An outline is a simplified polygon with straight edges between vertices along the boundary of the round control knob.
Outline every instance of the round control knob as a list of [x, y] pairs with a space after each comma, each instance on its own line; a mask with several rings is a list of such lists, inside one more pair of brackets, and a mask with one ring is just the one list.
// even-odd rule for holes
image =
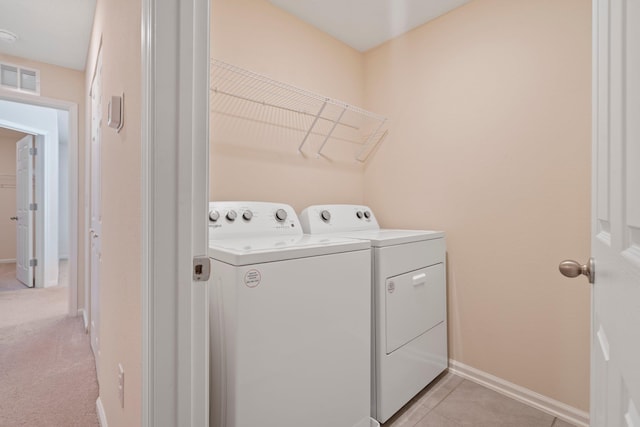
[[287, 212], [283, 209], [278, 209], [275, 214], [275, 217], [278, 222], [282, 222], [286, 220], [287, 216]]
[[362, 219], [363, 217], [363, 213], [362, 211], [358, 211], [357, 210], [356, 215], [358, 219]]
[[226, 217], [227, 220], [233, 222], [237, 217], [237, 213], [233, 210], [231, 210], [227, 212]]
[[215, 210], [211, 210], [209, 213], [209, 217], [211, 221], [216, 222], [219, 218], [220, 217], [219, 212]]
[[331, 213], [327, 210], [323, 210], [320, 214], [321, 219], [325, 222], [328, 222], [331, 218]]
[[364, 214], [365, 218], [369, 219], [371, 216], [371, 215], [370, 211], [364, 211]]
[[253, 213], [249, 210], [245, 210], [242, 215], [242, 217], [245, 221], [249, 221], [252, 219], [253, 215]]

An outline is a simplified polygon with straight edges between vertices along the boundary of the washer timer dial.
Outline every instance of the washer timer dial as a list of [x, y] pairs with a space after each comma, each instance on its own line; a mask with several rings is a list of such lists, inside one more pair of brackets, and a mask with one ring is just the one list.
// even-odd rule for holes
[[328, 222], [331, 218], [331, 213], [327, 210], [323, 210], [320, 214], [321, 219], [325, 222]]
[[275, 213], [275, 217], [278, 222], [283, 222], [286, 220], [287, 216], [287, 212], [283, 209], [278, 209]]

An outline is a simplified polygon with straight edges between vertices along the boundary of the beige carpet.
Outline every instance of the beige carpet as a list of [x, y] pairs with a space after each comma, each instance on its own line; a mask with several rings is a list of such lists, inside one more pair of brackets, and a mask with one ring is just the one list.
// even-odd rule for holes
[[8, 291], [26, 289], [27, 287], [16, 279], [16, 263], [0, 263], [0, 291]]
[[94, 359], [90, 349], [89, 336], [85, 333], [81, 317], [67, 317], [68, 288], [64, 287], [0, 292], [0, 427], [22, 426], [39, 427], [90, 427], [99, 426], [96, 413], [95, 404], [98, 394]]
[[[16, 263], [0, 263], [0, 291], [8, 291], [26, 289], [27, 286], [18, 281], [16, 277]], [[58, 286], [69, 286], [69, 264], [67, 259], [60, 259], [59, 263]]]

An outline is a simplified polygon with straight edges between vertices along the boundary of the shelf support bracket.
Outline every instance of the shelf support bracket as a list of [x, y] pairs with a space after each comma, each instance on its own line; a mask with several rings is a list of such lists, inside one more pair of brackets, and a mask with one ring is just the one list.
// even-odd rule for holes
[[319, 148], [316, 154], [316, 157], [320, 157], [322, 151], [329, 138], [330, 138], [335, 129], [340, 122], [343, 116], [347, 110], [349, 105], [345, 105], [344, 109], [342, 111], [336, 120], [335, 120], [331, 129], [327, 134], [323, 142]]
[[325, 100], [323, 104], [317, 114], [316, 114], [314, 119], [306, 134], [298, 148], [298, 152], [302, 155], [302, 149], [306, 142], [313, 129], [320, 118], [323, 111], [327, 104], [327, 100]]

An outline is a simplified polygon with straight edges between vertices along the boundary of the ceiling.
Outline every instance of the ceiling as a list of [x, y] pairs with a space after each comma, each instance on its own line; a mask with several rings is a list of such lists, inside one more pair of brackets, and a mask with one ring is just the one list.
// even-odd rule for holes
[[268, 0], [274, 5], [305, 21], [359, 51], [364, 52], [444, 14], [470, 1], [470, 0], [320, 0]]
[[84, 70], [93, 21], [96, 0], [0, 0], [0, 29], [7, 30], [17, 35], [18, 39], [13, 43], [7, 43], [0, 41], [0, 53], [7, 54], [79, 70]]
[[[84, 70], [91, 32], [96, 0], [0, 0], [0, 30], [7, 30], [17, 35], [18, 39], [13, 43], [0, 42], [0, 53], [12, 55], [79, 70]], [[358, 50], [363, 52], [402, 34], [470, 1], [465, 0], [275, 0], [268, 1]]]

